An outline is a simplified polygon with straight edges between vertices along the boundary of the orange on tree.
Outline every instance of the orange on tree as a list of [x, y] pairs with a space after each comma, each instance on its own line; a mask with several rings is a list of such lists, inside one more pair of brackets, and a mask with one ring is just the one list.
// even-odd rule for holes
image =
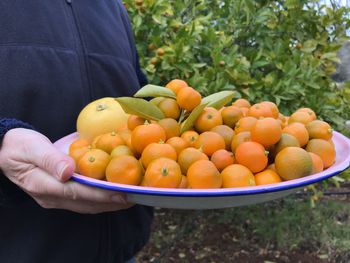
[[235, 152], [235, 158], [237, 163], [246, 166], [251, 172], [255, 173], [259, 172], [265, 169], [268, 163], [268, 152], [266, 152], [264, 147], [260, 144], [256, 142], [244, 142], [238, 146]]
[[270, 109], [272, 113], [272, 117], [276, 119], [280, 118], [279, 117], [279, 110], [276, 104], [270, 101], [264, 101], [259, 104], [267, 105]]
[[206, 155], [201, 151], [195, 148], [191, 147], [184, 149], [178, 156], [178, 162], [181, 168], [182, 173], [185, 175], [187, 175], [188, 168], [195, 162], [199, 160], [209, 160], [208, 156]]
[[109, 133], [103, 134], [100, 136], [99, 137], [95, 143], [95, 147], [104, 151], [110, 154], [112, 150], [116, 147], [120, 145], [125, 145], [125, 141], [123, 140], [121, 136], [120, 136], [115, 132], [111, 132]]
[[181, 138], [182, 138], [187, 142], [190, 147], [194, 147], [195, 144], [198, 139], [199, 135], [196, 131], [195, 131], [189, 130], [191, 131], [184, 131], [186, 132], [182, 133]]
[[316, 120], [317, 118], [316, 114], [315, 113], [312, 109], [308, 108], [300, 108], [296, 111], [299, 112], [306, 112], [310, 115], [312, 120]]
[[97, 136], [103, 134], [115, 131], [115, 133], [127, 125], [128, 115], [124, 111], [118, 102], [113, 98], [106, 97], [94, 101], [85, 106], [79, 114], [76, 125], [78, 134], [83, 138], [91, 140]]
[[201, 103], [201, 98], [202, 98], [200, 93], [191, 87], [182, 87], [177, 94], [177, 102], [180, 107], [181, 108], [187, 111], [191, 111]]
[[169, 139], [173, 137], [176, 137], [180, 135], [180, 126], [178, 122], [174, 119], [170, 118], [166, 118], [159, 120], [158, 123], [164, 130], [166, 134], [166, 138]]
[[104, 150], [96, 149], [91, 149], [82, 156], [79, 160], [77, 169], [79, 173], [85, 176], [90, 177], [96, 179], [103, 179], [105, 176], [105, 170], [110, 160], [110, 155], [103, 151]]
[[152, 161], [148, 166], [144, 175], [145, 185], [150, 187], [169, 188], [178, 188], [181, 182], [182, 178], [181, 170], [179, 164], [175, 161], [171, 159], [167, 158], [160, 158]]
[[333, 134], [333, 130], [330, 125], [326, 122], [319, 120], [315, 120], [310, 122], [306, 125], [306, 128], [309, 134], [310, 139], [320, 139], [329, 140], [332, 138]]
[[238, 146], [244, 142], [252, 141], [251, 140], [251, 135], [250, 131], [245, 131], [234, 135], [234, 136], [231, 143], [231, 150], [234, 154]]
[[283, 180], [291, 180], [300, 178], [312, 174], [313, 170], [313, 164], [311, 156], [303, 149], [299, 147], [286, 147], [278, 153], [275, 159], [275, 167], [278, 174]]
[[293, 136], [299, 141], [300, 147], [303, 147], [308, 143], [309, 139], [309, 135], [307, 130], [303, 124], [302, 123], [294, 122], [295, 123], [288, 124], [282, 131], [282, 133], [286, 133], [291, 135]]
[[168, 98], [164, 98], [163, 100], [159, 102], [158, 107], [164, 114], [165, 118], [171, 118], [176, 120], [179, 118], [180, 114], [181, 113], [180, 108], [175, 99]]
[[306, 147], [306, 151], [311, 152], [316, 154], [322, 159], [324, 166], [325, 169], [333, 165], [336, 159], [336, 153], [335, 149], [332, 145], [332, 144], [325, 140], [321, 139], [311, 139], [308, 143]]
[[222, 118], [224, 124], [232, 128], [235, 128], [236, 123], [243, 117], [243, 114], [240, 108], [235, 106], [229, 106], [222, 110], [221, 114]]
[[134, 130], [137, 126], [143, 125], [145, 123], [145, 119], [141, 117], [134, 115], [130, 115], [127, 122], [127, 126], [130, 131]]
[[232, 104], [234, 106], [240, 107], [241, 109], [241, 107], [250, 108], [251, 106], [250, 102], [248, 100], [241, 98], [240, 99], [236, 99]]
[[279, 141], [281, 137], [282, 133], [282, 129], [279, 123], [276, 119], [269, 117], [257, 120], [256, 124], [252, 127], [251, 132], [251, 140], [259, 143], [266, 147], [273, 145]]
[[257, 120], [257, 118], [249, 116], [248, 116], [240, 119], [237, 123], [234, 130], [236, 134], [240, 133], [241, 132], [247, 131], [251, 131], [252, 127], [256, 124]]
[[195, 162], [189, 167], [187, 175], [187, 179], [189, 188], [196, 189], [202, 189], [221, 188], [222, 184], [222, 177], [220, 173], [216, 167], [211, 161], [207, 160], [200, 160]]
[[146, 146], [147, 147], [142, 151], [141, 159], [142, 164], [146, 169], [150, 163], [154, 160], [162, 157], [171, 159], [175, 161], [177, 160], [177, 154], [174, 148], [169, 144], [164, 143], [160, 142], [162, 143], [152, 143]]
[[175, 150], [177, 154], [178, 155], [179, 155], [181, 151], [188, 147], [190, 147], [189, 143], [184, 139], [180, 137], [172, 137], [166, 141], [166, 143], [172, 146]]
[[171, 81], [167, 83], [165, 87], [171, 89], [176, 95], [179, 91], [180, 90], [185, 87], [188, 87], [188, 85], [184, 80], [178, 79], [175, 79], [171, 80]]
[[142, 172], [142, 168], [138, 160], [133, 156], [123, 155], [125, 156], [114, 157], [109, 163], [106, 168], [106, 180], [110, 182], [131, 185], [138, 185], [141, 183], [143, 176]]
[[224, 149], [222, 149], [213, 153], [213, 154], [210, 159], [214, 164], [220, 172], [226, 168], [228, 166], [234, 163], [235, 161], [233, 153]]
[[110, 155], [112, 159], [113, 158], [125, 155], [134, 156], [134, 154], [132, 150], [126, 145], [120, 145], [116, 147], [111, 151]]
[[255, 184], [255, 179], [253, 174], [248, 168], [243, 165], [239, 164], [232, 164], [225, 168], [221, 173], [223, 181], [223, 183], [222, 187], [224, 188], [245, 187], [250, 186], [254, 186]]
[[82, 138], [78, 138], [70, 144], [68, 152], [68, 154], [71, 158], [72, 157], [76, 164], [77, 164], [79, 160], [85, 153], [91, 149], [90, 142], [87, 140]]
[[273, 117], [273, 114], [271, 110], [270, 106], [260, 103], [256, 103], [258, 104], [255, 104], [250, 107], [247, 115], [253, 117], [254, 117], [258, 119], [262, 117]]
[[295, 111], [288, 119], [288, 124], [295, 123], [293, 122], [298, 122], [303, 124], [305, 125], [312, 121], [313, 120], [309, 113], [308, 113], [305, 111]]
[[133, 149], [135, 149], [137, 153], [141, 154], [143, 150], [144, 150], [146, 146], [152, 143], [157, 143], [161, 141], [166, 141], [166, 134], [164, 130], [159, 124], [151, 123], [152, 124], [147, 124], [141, 125], [137, 127], [132, 131], [131, 136], [131, 142]]
[[312, 159], [313, 163], [313, 174], [321, 172], [324, 170], [324, 166], [323, 161], [320, 156], [312, 152], [309, 152], [310, 155]]
[[210, 156], [215, 152], [218, 150], [227, 148], [226, 147], [225, 142], [223, 137], [217, 133], [211, 131], [207, 131], [200, 134], [196, 142], [195, 143], [195, 148], [199, 149], [208, 156]]
[[211, 130], [213, 128], [219, 125], [222, 125], [223, 123], [222, 117], [219, 111], [214, 108], [210, 107], [206, 107], [203, 111], [199, 116], [194, 123], [194, 126], [196, 130], [200, 133]]
[[234, 130], [226, 125], [219, 125], [214, 127], [209, 131], [215, 132], [222, 136], [224, 139], [226, 147], [226, 150], [231, 150], [231, 146], [232, 140], [235, 134]]
[[277, 183], [282, 182], [282, 180], [280, 176], [273, 170], [267, 169], [259, 173], [255, 174], [255, 179], [256, 185], [262, 185], [273, 184]]

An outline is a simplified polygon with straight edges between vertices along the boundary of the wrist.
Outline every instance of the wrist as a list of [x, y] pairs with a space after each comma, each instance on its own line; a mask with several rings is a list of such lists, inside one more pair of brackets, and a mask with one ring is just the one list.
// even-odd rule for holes
[[6, 133], [10, 130], [16, 128], [20, 128], [35, 129], [31, 125], [22, 121], [16, 119], [10, 118], [4, 118], [0, 119], [0, 147], [1, 147], [3, 139]]

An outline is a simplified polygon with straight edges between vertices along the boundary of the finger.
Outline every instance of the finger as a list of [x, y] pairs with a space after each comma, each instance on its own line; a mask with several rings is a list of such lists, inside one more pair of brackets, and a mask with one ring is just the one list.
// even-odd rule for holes
[[63, 182], [67, 181], [73, 173], [75, 168], [75, 164], [72, 158], [56, 149], [51, 143], [43, 140], [42, 143], [37, 143], [31, 147], [30, 145], [27, 147], [30, 147], [29, 162], [33, 163], [48, 173], [54, 176], [59, 180]]

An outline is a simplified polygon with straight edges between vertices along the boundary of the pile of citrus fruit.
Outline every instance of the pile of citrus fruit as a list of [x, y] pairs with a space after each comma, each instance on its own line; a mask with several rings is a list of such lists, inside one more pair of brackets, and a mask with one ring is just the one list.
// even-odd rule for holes
[[273, 102], [265, 101], [251, 105], [247, 99], [233, 100], [233, 91], [223, 91], [204, 98], [184, 81], [176, 79], [171, 81], [164, 87], [149, 85], [144, 87], [132, 97], [113, 98], [105, 98], [92, 102], [83, 109], [77, 120], [77, 130], [80, 137], [70, 145], [69, 154], [76, 162], [76, 172], [86, 176], [111, 182], [132, 185], [167, 188], [191, 188], [196, 189], [225, 188], [272, 184], [299, 178], [323, 171], [335, 162], [336, 153], [332, 138], [332, 129], [328, 123], [318, 119], [314, 111], [308, 108], [299, 109], [289, 116], [284, 116]]

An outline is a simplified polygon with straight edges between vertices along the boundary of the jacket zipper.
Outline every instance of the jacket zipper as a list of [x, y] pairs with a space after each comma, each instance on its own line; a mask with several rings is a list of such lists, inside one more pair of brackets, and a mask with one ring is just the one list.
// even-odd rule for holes
[[82, 80], [83, 88], [86, 87], [88, 88], [88, 101], [86, 102], [90, 102], [93, 98], [93, 94], [89, 79], [89, 74], [87, 61], [85, 56], [86, 52], [86, 51], [82, 37], [79, 27], [78, 20], [74, 10], [73, 4], [73, 0], [65, 0], [65, 1], [69, 7], [68, 7], [70, 15], [70, 20], [71, 20], [70, 24], [72, 25], [71, 28], [73, 32], [75, 41], [76, 49], [80, 65], [81, 76]]

